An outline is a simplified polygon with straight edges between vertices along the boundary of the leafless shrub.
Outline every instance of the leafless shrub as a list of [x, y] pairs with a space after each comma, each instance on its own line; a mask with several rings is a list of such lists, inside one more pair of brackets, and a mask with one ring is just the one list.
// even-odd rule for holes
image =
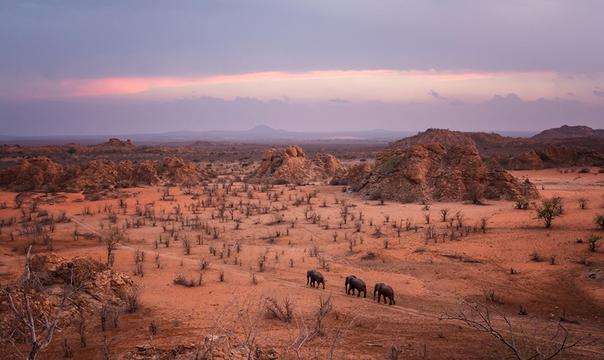
[[149, 325], [149, 332], [150, 336], [156, 336], [158, 332], [158, 327], [157, 323], [153, 320], [152, 320]]
[[388, 355], [388, 360], [398, 360], [400, 357], [402, 353], [402, 348], [401, 350], [398, 346], [392, 345], [390, 348]]
[[549, 264], [552, 265], [556, 265], [556, 257], [555, 255], [551, 255], [549, 259]]
[[328, 315], [333, 311], [333, 304], [331, 295], [326, 298], [320, 295], [319, 300], [319, 305], [315, 313], [315, 320], [314, 331], [317, 335], [321, 336], [325, 336], [325, 320]]
[[68, 343], [66, 338], [65, 338], [62, 344], [63, 356], [65, 358], [72, 358], [73, 356], [73, 352], [71, 347]]
[[190, 240], [189, 239], [185, 237], [184, 239], [183, 237], [182, 244], [183, 242], [184, 255], [190, 255], [191, 253], [191, 249], [192, 245]]
[[598, 225], [601, 230], [604, 230], [604, 215], [597, 215], [594, 220], [594, 222]]
[[594, 235], [596, 234], [592, 234], [587, 238], [588, 248], [590, 252], [596, 252], [596, 250], [599, 244], [598, 243], [602, 238], [602, 236]]
[[292, 301], [287, 297], [283, 299], [283, 303], [281, 304], [273, 297], [266, 297], [264, 300], [264, 307], [266, 312], [266, 316], [271, 319], [277, 319], [283, 322], [289, 323], [293, 320], [294, 310], [294, 305]]
[[440, 210], [442, 222], [447, 222], [448, 215], [450, 210], [447, 208], [445, 208]]
[[107, 330], [109, 324], [114, 328], [118, 328], [120, 312], [118, 308], [110, 305], [104, 304], [101, 308], [99, 313], [101, 324], [101, 329], [103, 332]]
[[176, 274], [178, 275], [173, 279], [173, 282], [175, 285], [179, 285], [187, 287], [193, 287], [196, 285], [196, 281], [192, 279], [187, 279], [184, 275], [180, 274]]
[[140, 305], [140, 296], [141, 290], [142, 290], [140, 285], [134, 285], [129, 288], [126, 292], [127, 311], [130, 313], [135, 313], [138, 309]]
[[562, 322], [558, 322], [556, 331], [547, 331], [554, 334], [542, 341], [534, 340], [517, 329], [506, 315], [491, 308], [488, 303], [482, 304], [478, 303], [462, 302], [462, 308], [458, 313], [451, 315], [444, 315], [440, 319], [458, 321], [473, 329], [483, 332], [492, 336], [500, 342], [507, 350], [512, 358], [519, 360], [526, 360], [530, 359], [539, 360], [549, 360], [561, 355], [564, 352], [578, 345], [579, 340], [572, 340], [573, 336], [569, 332]]
[[541, 262], [543, 259], [541, 255], [536, 251], [538, 250], [534, 250], [529, 256], [530, 256], [530, 260], [534, 262]]
[[484, 233], [486, 233], [488, 224], [488, 218], [484, 217], [480, 219], [480, 230]]
[[124, 238], [123, 234], [118, 227], [110, 227], [108, 234], [104, 238], [104, 242], [107, 254], [107, 265], [112, 266], [114, 261], [113, 252], [117, 247], [117, 246]]
[[490, 303], [498, 305], [502, 305], [506, 303], [505, 302], [502, 297], [497, 294], [496, 293], [494, 290], [490, 290], [485, 293], [485, 300]]

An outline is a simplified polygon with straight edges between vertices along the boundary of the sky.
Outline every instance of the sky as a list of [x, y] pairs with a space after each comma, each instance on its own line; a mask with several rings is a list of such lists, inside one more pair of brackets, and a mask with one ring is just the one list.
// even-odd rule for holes
[[485, 131], [531, 131], [573, 123], [604, 128], [604, 1], [577, 0], [459, 0], [455, 1], [353, 0], [80, 1], [0, 1], [0, 134], [25, 136], [95, 134], [148, 133], [190, 130], [242, 130], [261, 124], [294, 131], [318, 131], [383, 129], [412, 131], [433, 127]]

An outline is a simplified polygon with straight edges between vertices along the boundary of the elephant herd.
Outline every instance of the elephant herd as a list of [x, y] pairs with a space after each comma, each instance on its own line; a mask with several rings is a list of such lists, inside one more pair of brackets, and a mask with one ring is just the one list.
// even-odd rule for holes
[[[367, 295], [367, 287], [364, 281], [354, 275], [346, 276], [345, 283], [345, 290], [347, 294], [355, 295], [355, 289], [357, 293], [357, 297], [360, 297], [362, 292], [365, 298]], [[378, 304], [383, 296], [384, 303], [389, 303], [389, 305], [395, 305], [394, 295], [394, 291], [392, 287], [383, 283], [375, 283], [373, 296], [375, 301], [377, 295]], [[307, 273], [307, 285], [318, 288], [320, 284], [325, 290], [325, 280], [322, 274], [315, 270], [309, 270]]]

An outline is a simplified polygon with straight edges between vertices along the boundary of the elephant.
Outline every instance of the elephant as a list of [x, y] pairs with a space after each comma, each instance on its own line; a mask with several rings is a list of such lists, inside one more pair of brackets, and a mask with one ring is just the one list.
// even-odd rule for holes
[[[345, 291], [348, 295], [349, 289], [349, 284], [351, 279], [356, 278], [356, 276], [354, 275], [350, 275], [345, 278]], [[354, 295], [354, 292], [353, 293]]]
[[348, 282], [348, 287], [347, 294], [350, 294], [351, 291], [354, 296], [354, 291], [357, 290], [357, 297], [360, 297], [361, 293], [363, 293], [365, 298], [366, 298], [367, 292], [367, 288], [365, 282], [359, 278], [355, 277], [351, 277]]
[[386, 301], [387, 298], [389, 301], [389, 305], [393, 305], [395, 304], [394, 295], [394, 291], [391, 286], [388, 285], [383, 283], [376, 283], [374, 289], [374, 301], [377, 293], [377, 298], [378, 304], [380, 301], [380, 297], [383, 296], [384, 298], [384, 303], [388, 303]]
[[321, 283], [323, 287], [324, 290], [325, 288], [325, 280], [322, 274], [319, 272], [315, 270], [308, 270], [307, 273], [307, 285], [311, 285], [309, 286], [314, 287], [315, 287], [315, 282], [316, 284], [317, 289]]

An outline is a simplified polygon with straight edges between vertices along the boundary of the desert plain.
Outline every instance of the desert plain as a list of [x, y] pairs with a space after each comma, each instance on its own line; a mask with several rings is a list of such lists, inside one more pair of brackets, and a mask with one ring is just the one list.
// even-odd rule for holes
[[[126, 359], [231, 359], [326, 358], [359, 359], [498, 359], [537, 353], [569, 359], [600, 359], [604, 357], [604, 255], [597, 239], [592, 250], [588, 239], [603, 235], [594, 219], [604, 213], [604, 175], [596, 168], [558, 168], [510, 171], [518, 179], [530, 179], [539, 196], [523, 209], [513, 200], [401, 202], [367, 198], [342, 185], [261, 183], [249, 184], [231, 175], [248, 172], [237, 160], [213, 165], [219, 175], [195, 185], [152, 185], [118, 189], [93, 200], [81, 192], [1, 192], [0, 276], [3, 286], [21, 277], [28, 258], [41, 259], [43, 271], [57, 279], [60, 266], [85, 272], [92, 267], [108, 274], [102, 284], [85, 285], [77, 310], [65, 308], [51, 342], [39, 358]], [[542, 199], [561, 197], [564, 211], [546, 228], [534, 209]], [[19, 358], [29, 351], [28, 343], [16, 340], [2, 344], [3, 358]], [[345, 278], [351, 274], [363, 279], [367, 286], [366, 297], [345, 293]], [[374, 301], [375, 283], [388, 283], [395, 291], [394, 305]], [[131, 309], [129, 297], [97, 295], [114, 286], [133, 287], [135, 306]], [[307, 285], [307, 270], [319, 270], [325, 278], [325, 288]], [[65, 277], [49, 284], [66, 287]], [[2, 304], [5, 314], [11, 313], [5, 296]], [[99, 282], [97, 274], [86, 279]]]

